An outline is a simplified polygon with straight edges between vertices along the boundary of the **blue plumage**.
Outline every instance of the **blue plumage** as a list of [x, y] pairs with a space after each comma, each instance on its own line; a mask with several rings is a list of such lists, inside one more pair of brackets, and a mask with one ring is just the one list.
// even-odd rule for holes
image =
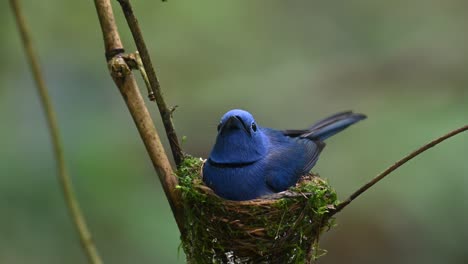
[[248, 200], [257, 198], [261, 196], [283, 191], [296, 183], [302, 175], [309, 172], [315, 164], [326, 143], [322, 141], [351, 125], [367, 117], [365, 115], [348, 112], [341, 112], [319, 121], [306, 130], [285, 130], [281, 131], [262, 127], [257, 125], [252, 115], [244, 110], [235, 109], [226, 113], [221, 119], [215, 144], [206, 163], [203, 168], [203, 180], [217, 195], [230, 200]]

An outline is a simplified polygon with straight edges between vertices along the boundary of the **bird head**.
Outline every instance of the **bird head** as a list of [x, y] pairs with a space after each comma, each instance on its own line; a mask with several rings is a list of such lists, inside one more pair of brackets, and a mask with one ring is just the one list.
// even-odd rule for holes
[[268, 139], [261, 129], [256, 123], [253, 117], [249, 112], [243, 110], [236, 109], [228, 111], [222, 118], [218, 126], [218, 133], [215, 144], [210, 154], [210, 159], [217, 163], [229, 164], [230, 163], [249, 163], [254, 162], [264, 157], [267, 152]]

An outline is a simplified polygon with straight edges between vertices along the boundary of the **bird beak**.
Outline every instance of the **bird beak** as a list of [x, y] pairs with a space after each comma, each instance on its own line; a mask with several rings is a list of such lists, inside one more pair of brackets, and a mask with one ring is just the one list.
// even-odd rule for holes
[[221, 127], [220, 129], [220, 133], [221, 133], [226, 130], [241, 129], [243, 129], [250, 137], [251, 135], [250, 129], [242, 122], [242, 121], [239, 117], [235, 116], [230, 116], [226, 121]]

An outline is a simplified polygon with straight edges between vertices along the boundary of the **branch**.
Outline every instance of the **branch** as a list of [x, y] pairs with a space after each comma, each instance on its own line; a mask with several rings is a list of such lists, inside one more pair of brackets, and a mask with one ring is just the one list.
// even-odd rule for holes
[[24, 15], [17, 0], [10, 0], [11, 7], [16, 19], [17, 24], [28, 60], [34, 77], [42, 106], [46, 115], [47, 123], [51, 138], [58, 171], [58, 177], [64, 196], [65, 202], [79, 236], [81, 244], [88, 258], [90, 264], [101, 264], [102, 261], [95, 246], [91, 235], [74, 193], [71, 181], [66, 169], [63, 148], [60, 140], [60, 136], [54, 110], [43, 78], [36, 53], [32, 45], [29, 28], [27, 27]]
[[121, 42], [110, 2], [110, 0], [94, 0], [101, 27], [105, 45], [105, 52], [111, 75], [123, 98], [134, 121], [155, 169], [159, 175], [159, 179], [164, 190], [177, 223], [180, 231], [183, 232], [183, 210], [180, 192], [176, 188], [178, 181], [171, 167], [170, 163], [162, 145], [160, 139], [148, 110], [138, 88], [135, 78], [123, 57], [124, 48]]
[[183, 159], [183, 153], [176, 133], [174, 127], [172, 120], [172, 111], [167, 106], [164, 100], [159, 81], [152, 64], [151, 59], [140, 28], [137, 19], [134, 14], [132, 6], [129, 0], [117, 0], [120, 4], [140, 55], [145, 69], [147, 73], [149, 82], [154, 93], [155, 99], [163, 122], [175, 162], [178, 167]]
[[340, 211], [348, 205], [355, 199], [389, 174], [404, 164], [420, 154], [442, 142], [447, 139], [467, 130], [468, 130], [468, 124], [458, 129], [452, 131], [430, 142], [409, 154], [382, 172], [373, 179], [349, 196], [349, 198], [342, 202], [337, 205], [335, 209], [330, 212], [330, 216], [332, 216]]

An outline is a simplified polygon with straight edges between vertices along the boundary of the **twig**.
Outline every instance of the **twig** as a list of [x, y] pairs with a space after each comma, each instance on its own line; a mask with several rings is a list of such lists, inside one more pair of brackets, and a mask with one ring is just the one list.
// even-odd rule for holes
[[452, 131], [436, 139], [435, 139], [423, 146], [409, 154], [379, 174], [374, 178], [356, 191], [352, 194], [344, 201], [338, 204], [334, 210], [330, 211], [329, 216], [333, 216], [335, 214], [339, 212], [348, 205], [355, 199], [375, 184], [381, 180], [386, 176], [410, 160], [417, 156], [423, 152], [431, 148], [447, 139], [467, 130], [468, 130], [468, 124], [458, 129]]
[[152, 101], [156, 100], [155, 94], [154, 93], [151, 87], [148, 76], [145, 69], [140, 55], [138, 51], [136, 51], [135, 54], [136, 59], [135, 60], [137, 64], [137, 68], [141, 74], [141, 75], [146, 87], [147, 87], [148, 94], [148, 98]]
[[63, 148], [60, 140], [60, 136], [54, 110], [48, 94], [46, 86], [38, 60], [38, 58], [32, 44], [30, 32], [19, 4], [17, 0], [10, 0], [11, 5], [26, 53], [27, 58], [29, 62], [37, 88], [39, 95], [46, 117], [58, 170], [58, 179], [62, 188], [66, 204], [79, 236], [81, 244], [88, 258], [90, 264], [102, 264], [102, 261], [92, 239], [91, 235], [74, 193], [71, 181], [66, 168]]
[[122, 56], [124, 50], [119, 35], [115, 21], [110, 0], [94, 0], [101, 27], [105, 45], [105, 52], [112, 77], [124, 100], [139, 132], [153, 165], [159, 176], [159, 179], [164, 190], [181, 233], [184, 233], [183, 224], [183, 210], [180, 193], [176, 188], [178, 181], [171, 167], [170, 163], [162, 145], [160, 139], [148, 110], [138, 88], [135, 78]]
[[154, 93], [157, 105], [165, 128], [175, 162], [178, 167], [183, 159], [183, 154], [172, 120], [172, 112], [167, 106], [163, 96], [158, 78], [152, 64], [151, 59], [136, 17], [134, 14], [132, 6], [129, 0], [117, 0], [120, 4], [140, 55], [145, 69], [147, 73], [149, 82]]

